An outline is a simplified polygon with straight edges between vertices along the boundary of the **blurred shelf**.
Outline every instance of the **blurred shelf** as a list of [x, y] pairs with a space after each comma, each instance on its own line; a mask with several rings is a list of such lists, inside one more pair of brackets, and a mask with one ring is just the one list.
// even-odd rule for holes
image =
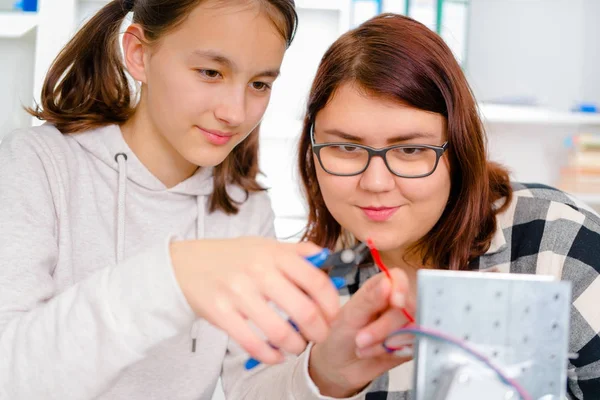
[[600, 113], [588, 113], [560, 111], [531, 106], [520, 106], [480, 103], [479, 106], [481, 115], [484, 123], [528, 124], [551, 125], [600, 125]]
[[37, 13], [14, 12], [8, 11], [0, 11], [0, 38], [20, 38], [38, 25], [38, 17]]

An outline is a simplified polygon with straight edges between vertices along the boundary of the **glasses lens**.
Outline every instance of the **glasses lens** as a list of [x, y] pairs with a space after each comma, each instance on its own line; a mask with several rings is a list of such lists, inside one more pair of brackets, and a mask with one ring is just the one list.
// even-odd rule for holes
[[320, 153], [320, 157], [323, 168], [328, 172], [332, 174], [347, 175], [357, 174], [364, 170], [368, 162], [369, 156], [367, 150], [353, 145], [332, 145], [321, 148]]
[[386, 160], [391, 170], [396, 174], [408, 177], [426, 175], [433, 171], [437, 158], [437, 154], [435, 150], [424, 147], [414, 146], [416, 147], [399, 147], [390, 149], [386, 154]]

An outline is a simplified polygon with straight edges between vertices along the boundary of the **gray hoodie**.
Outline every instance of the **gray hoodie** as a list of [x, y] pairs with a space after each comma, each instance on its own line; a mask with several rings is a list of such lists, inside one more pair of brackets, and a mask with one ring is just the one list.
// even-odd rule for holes
[[[210, 399], [220, 374], [229, 399], [321, 399], [307, 374], [307, 354], [272, 368], [259, 367], [249, 373], [242, 368], [247, 355], [221, 331], [201, 320], [197, 322], [175, 279], [170, 262], [168, 244], [172, 239], [222, 238], [246, 235], [274, 236], [273, 214], [267, 193], [252, 194], [242, 205], [238, 215], [228, 216], [221, 212], [208, 213], [207, 201], [212, 190], [212, 169], [204, 169], [169, 190], [144, 167], [124, 141], [118, 126], [109, 126], [81, 134], [63, 135], [50, 124], [24, 131], [18, 131], [5, 138], [0, 145], [0, 399]], [[231, 186], [228, 190], [232, 198], [243, 201], [246, 195], [240, 188]], [[196, 352], [191, 352], [192, 336], [197, 339]]]

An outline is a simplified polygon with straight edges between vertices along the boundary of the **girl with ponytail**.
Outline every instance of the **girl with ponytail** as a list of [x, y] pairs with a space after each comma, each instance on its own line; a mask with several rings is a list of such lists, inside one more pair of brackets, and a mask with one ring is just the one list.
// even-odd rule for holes
[[[2, 141], [0, 152], [0, 399], [210, 399], [221, 373], [229, 398], [296, 398], [313, 394], [302, 357], [280, 369], [244, 375], [243, 365], [248, 353], [268, 365], [284, 360], [281, 352], [300, 353], [308, 341], [323, 341], [339, 306], [338, 296], [327, 276], [304, 260], [322, 249], [309, 243], [287, 244], [274, 241], [274, 217], [266, 190], [258, 184], [258, 130], [286, 50], [294, 37], [297, 21], [293, 0], [112, 0], [90, 19], [59, 54], [47, 74], [39, 105], [29, 112], [45, 122], [42, 126], [14, 132]], [[273, 303], [296, 322], [304, 335], [300, 336], [269, 304]], [[126, 29], [119, 47], [120, 28], [130, 12], [134, 22]], [[301, 378], [290, 380], [275, 379], [288, 372]]]

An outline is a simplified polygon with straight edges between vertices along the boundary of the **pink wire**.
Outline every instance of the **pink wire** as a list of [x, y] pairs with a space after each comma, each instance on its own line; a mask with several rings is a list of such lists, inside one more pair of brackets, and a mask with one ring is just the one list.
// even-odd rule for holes
[[[465, 342], [442, 333], [415, 325], [415, 318], [404, 308], [400, 309], [408, 321], [401, 329], [395, 332], [390, 336], [403, 333], [409, 333], [426, 336], [447, 342], [456, 346], [462, 349], [466, 352], [482, 362], [497, 374], [503, 382], [514, 388], [523, 400], [532, 400], [523, 387], [515, 380], [507, 376], [485, 356], [469, 346]], [[381, 271], [385, 273], [390, 280], [392, 279], [390, 272], [383, 262], [378, 251], [375, 247], [373, 241], [369, 238], [367, 243], [374, 261]], [[392, 348], [387, 346], [384, 341], [384, 348], [391, 352], [399, 350], [405, 346], [398, 348]]]
[[[504, 383], [514, 388], [520, 396], [522, 400], [532, 400], [523, 387], [515, 380], [505, 375], [500, 368], [496, 367], [488, 358], [468, 345], [463, 341], [452, 337], [443, 333], [425, 328], [420, 327], [413, 325], [413, 326], [402, 328], [390, 335], [386, 341], [392, 336], [399, 334], [412, 334], [437, 339], [456, 346], [460, 348], [483, 363], [489, 368], [497, 374]], [[384, 347], [388, 352], [392, 352], [402, 349], [387, 346], [384, 341]]]

